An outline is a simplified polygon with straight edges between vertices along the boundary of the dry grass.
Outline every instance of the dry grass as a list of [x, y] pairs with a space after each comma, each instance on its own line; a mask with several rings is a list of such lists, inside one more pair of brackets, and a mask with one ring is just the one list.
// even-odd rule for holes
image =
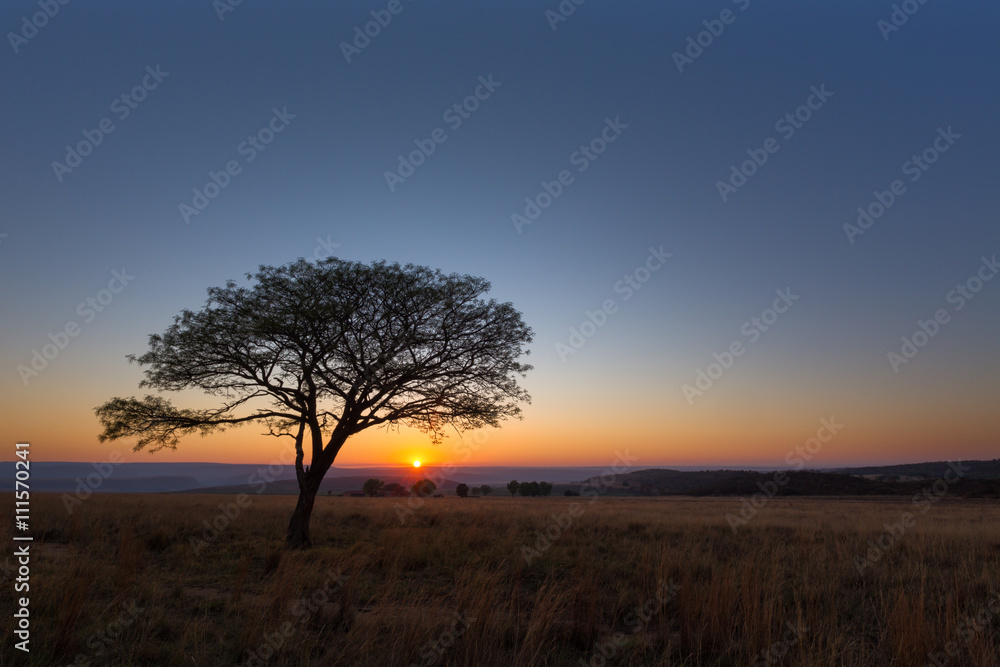
[[[258, 497], [196, 558], [189, 543], [232, 497], [94, 495], [68, 516], [58, 496], [32, 495], [32, 518], [37, 540], [32, 547], [31, 603], [33, 626], [31, 665], [72, 664], [78, 655], [93, 657], [95, 665], [233, 665], [277, 643], [266, 665], [752, 665], [924, 665], [952, 641], [959, 655], [947, 660], [950, 665], [1000, 665], [1000, 612], [1000, 564], [1000, 505], [994, 502], [944, 501], [931, 508], [878, 562], [859, 575], [853, 560], [911, 505], [905, 500], [775, 499], [735, 535], [723, 517], [740, 509], [737, 499], [679, 499], [559, 498], [431, 499], [401, 526], [392, 499], [319, 498], [313, 520], [314, 550], [287, 553], [279, 548], [294, 497]], [[527, 563], [520, 551], [575, 501], [583, 511], [544, 554]], [[5, 623], [0, 663], [12, 663], [14, 636]], [[986, 625], [967, 631], [962, 619], [985, 610]], [[0, 595], [4, 610], [12, 608], [12, 585], [6, 582]]]

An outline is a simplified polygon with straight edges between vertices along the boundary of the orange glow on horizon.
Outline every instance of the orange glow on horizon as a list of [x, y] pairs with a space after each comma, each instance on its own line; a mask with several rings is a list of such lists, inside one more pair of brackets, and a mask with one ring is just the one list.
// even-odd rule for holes
[[[593, 420], [589, 416], [608, 411], [607, 396], [580, 395], [571, 398], [535, 387], [536, 402], [526, 410], [524, 421], [510, 420], [498, 429], [486, 428], [471, 432], [451, 433], [435, 445], [426, 434], [409, 428], [371, 429], [352, 437], [333, 465], [341, 468], [377, 466], [430, 469], [475, 466], [611, 466], [619, 453], [628, 453], [635, 468], [685, 466], [718, 467], [783, 464], [788, 453], [814, 435], [825, 417], [845, 425], [808, 463], [811, 467], [919, 462], [952, 459], [995, 459], [998, 420], [986, 389], [972, 397], [954, 396], [940, 388], [912, 390], [903, 396], [876, 382], [862, 392], [833, 375], [814, 395], [801, 394], [784, 398], [798, 384], [792, 380], [758, 386], [754, 393], [738, 385], [739, 376], [690, 407], [674, 386], [643, 385], [638, 397], [614, 406], [614, 420]], [[98, 443], [100, 426], [92, 409], [99, 397], [129, 393], [132, 379], [121, 387], [70, 381], [45, 387], [44, 402], [28, 391], [0, 395], [7, 407], [3, 427], [7, 441], [32, 441], [32, 458], [39, 461], [105, 461], [117, 451], [129, 462], [202, 462], [286, 465], [295, 459], [291, 439], [269, 437], [258, 425], [230, 429], [205, 437], [185, 436], [176, 449], [133, 452], [133, 439]], [[52, 419], [51, 405], [58, 405], [60, 419]]]

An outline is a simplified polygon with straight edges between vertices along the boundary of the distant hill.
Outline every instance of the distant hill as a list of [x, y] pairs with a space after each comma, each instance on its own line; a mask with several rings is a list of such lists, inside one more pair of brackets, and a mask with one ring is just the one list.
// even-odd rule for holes
[[[612, 493], [616, 491], [646, 495], [679, 494], [689, 493], [739, 477], [748, 473], [747, 471], [731, 470], [691, 471], [682, 471], [670, 469], [645, 469], [617, 476], [616, 480], [609, 487]], [[584, 484], [600, 485], [600, 479], [595, 477], [584, 481]]]
[[[784, 471], [785, 483], [777, 485], [777, 495], [787, 496], [886, 495], [917, 495], [933, 481], [941, 478], [949, 469], [947, 462], [941, 464], [916, 464], [903, 475], [893, 472], [883, 472], [881, 468], [846, 469], [853, 472]], [[613, 483], [604, 487], [608, 495], [680, 495], [703, 496], [748, 496], [761, 491], [763, 487], [774, 488], [775, 473], [729, 470], [689, 472], [666, 469], [647, 469], [617, 476]], [[991, 464], [995, 462], [971, 462], [961, 464], [972, 469], [964, 478], [949, 485], [947, 494], [957, 497], [1000, 498], [1000, 477], [985, 477], [990, 465], [978, 466], [972, 464]], [[583, 484], [599, 485], [599, 478], [592, 478]], [[917, 474], [934, 470], [933, 474], [918, 478]], [[854, 470], [862, 470], [860, 474], [853, 474]]]
[[[848, 495], [855, 496], [896, 495], [910, 497], [919, 495], [932, 484], [932, 480], [895, 482], [872, 480], [865, 477], [832, 473], [800, 471], [789, 473], [787, 483], [778, 486], [776, 496], [831, 496]], [[727, 495], [748, 496], [761, 491], [763, 486], [774, 479], [774, 474], [748, 473], [693, 491], [689, 495]], [[951, 497], [980, 498], [1000, 498], [1000, 479], [963, 479], [948, 485], [946, 494]]]
[[[156, 493], [169, 492], [181, 489], [194, 489], [199, 487], [198, 479], [188, 476], [172, 476], [163, 475], [135, 478], [109, 476], [94, 488], [75, 478], [32, 478], [30, 482], [30, 489], [39, 492], [74, 492], [77, 488], [88, 489], [93, 489], [100, 492], [121, 493]], [[85, 475], [80, 480], [86, 479]]]
[[[860, 477], [842, 474], [805, 471], [787, 472], [787, 483], [779, 486], [777, 495], [794, 496], [868, 495], [894, 495], [906, 492], [901, 485], [875, 481]], [[701, 487], [689, 493], [692, 495], [751, 495], [761, 491], [761, 486], [774, 481], [774, 474], [748, 472]]]
[[[107, 462], [97, 465], [85, 462], [32, 462], [30, 484], [32, 490], [50, 492], [72, 492], [88, 479], [95, 480], [90, 486], [96, 492], [154, 493], [173, 492], [239, 493], [298, 494], [294, 465], [239, 464], [141, 461], [116, 464], [109, 469]], [[440, 467], [430, 465], [418, 468], [404, 466], [333, 467], [322, 482], [321, 494], [360, 490], [365, 480], [372, 478], [401, 483], [408, 487], [419, 477], [446, 478], [441, 486], [444, 492], [453, 491], [459, 482], [470, 486], [491, 485], [499, 489], [512, 479], [544, 480], [554, 483], [574, 482], [602, 472], [603, 467], [547, 467], [469, 466], [443, 476]], [[0, 491], [14, 490], [15, 466], [14, 461], [1, 461], [0, 466]]]
[[[94, 490], [100, 493], [227, 493], [298, 494], [293, 465], [278, 465], [158, 462], [152, 461], [116, 464], [108, 477], [94, 475], [100, 470], [94, 464], [79, 462], [36, 462], [31, 464], [31, 490], [48, 492], [74, 492], [84, 480], [101, 480]], [[591, 482], [596, 486], [604, 467], [539, 467], [477, 466], [463, 467], [446, 475], [438, 467], [375, 466], [352, 468], [331, 468], [320, 488], [321, 495], [360, 491], [368, 477], [409, 486], [417, 479], [425, 476], [437, 480], [443, 477], [438, 490], [451, 495], [459, 482], [474, 486], [490, 484], [498, 496], [508, 496], [505, 486], [511, 479], [554, 483], [553, 495], [578, 492]], [[947, 461], [790, 472], [791, 481], [780, 490], [783, 495], [864, 495], [916, 493], [950, 469]], [[616, 476], [604, 492], [613, 495], [747, 495], [759, 491], [757, 484], [772, 479], [773, 471], [759, 468], [751, 470], [644, 469]], [[1000, 497], [1000, 459], [962, 462], [965, 478], [951, 488], [952, 493], [969, 497]], [[0, 492], [14, 489], [15, 462], [0, 462]], [[108, 471], [108, 463], [100, 469]]]
[[[859, 467], [835, 469], [829, 471], [853, 475], [893, 477], [896, 479], [887, 481], [904, 481], [908, 479], [936, 479], [941, 477], [948, 468], [950, 462], [944, 461], [867, 467]], [[964, 473], [964, 479], [995, 479], [1000, 478], [1000, 459], [985, 461], [962, 461], [961, 465], [970, 469]]]
[[[263, 486], [261, 483], [192, 488], [175, 492], [180, 493], [209, 493], [232, 494], [245, 493], [253, 495], [265, 495], [298, 494], [297, 481], [282, 479]], [[359, 476], [329, 476], [322, 481], [318, 495], [338, 495], [348, 492], [361, 492], [365, 481], [373, 475], [361, 475]], [[425, 477], [424, 475], [408, 473], [402, 474], [374, 475], [374, 477], [388, 484], [397, 483], [408, 489], [419, 479]], [[437, 484], [437, 492], [452, 493], [460, 482], [446, 479]]]

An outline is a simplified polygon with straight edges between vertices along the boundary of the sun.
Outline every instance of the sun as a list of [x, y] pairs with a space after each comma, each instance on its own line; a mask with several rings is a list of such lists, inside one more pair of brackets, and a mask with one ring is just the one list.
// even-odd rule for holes
[[415, 468], [419, 468], [421, 466], [421, 462], [419, 460], [415, 460], [413, 463], [413, 465]]

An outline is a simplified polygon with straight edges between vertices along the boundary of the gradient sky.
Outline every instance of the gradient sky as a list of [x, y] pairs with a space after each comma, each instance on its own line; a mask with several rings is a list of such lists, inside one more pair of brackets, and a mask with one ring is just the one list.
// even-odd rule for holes
[[[996, 457], [1000, 441], [1000, 280], [988, 282], [960, 310], [953, 291], [1000, 251], [998, 4], [984, 1], [930, 2], [890, 32], [891, 2], [585, 2], [552, 28], [558, 2], [244, 2], [221, 15], [209, 0], [152, 3], [72, 2], [34, 31], [24, 27], [40, 4], [19, 0], [3, 3], [0, 21], [7, 43], [1, 48], [0, 179], [1, 447], [30, 440], [35, 460], [100, 460], [117, 448], [131, 460], [151, 460], [125, 442], [99, 444], [93, 408], [111, 396], [139, 394], [140, 369], [125, 362], [182, 309], [202, 306], [206, 289], [266, 265], [324, 255], [320, 239], [346, 260], [410, 262], [489, 278], [495, 298], [512, 301], [534, 330], [525, 419], [483, 436], [471, 457], [456, 456], [454, 435], [437, 448], [407, 429], [366, 433], [347, 444], [336, 464], [461, 461], [470, 465], [610, 465], [627, 448], [636, 466], [779, 464], [830, 419], [843, 426], [815, 455], [810, 466]], [[268, 462], [281, 445], [250, 427], [206, 438], [191, 437], [153, 461]], [[511, 218], [565, 169], [574, 179], [534, 222], [517, 230]], [[384, 175], [439, 127], [448, 139], [391, 191]], [[844, 227], [898, 178], [906, 189], [873, 225], [850, 240]], [[203, 211], [186, 222], [179, 209], [233, 159], [241, 169]], [[771, 137], [779, 148], [724, 202], [717, 185]], [[912, 358], [894, 369], [888, 357], [941, 308], [947, 320]], [[26, 384], [19, 369], [71, 322], [80, 332]], [[70, 173], [52, 168], [107, 117], [115, 127]], [[738, 340], [745, 351], [698, 397], [683, 390]], [[389, 5], [402, 10], [347, 62], [342, 45]], [[616, 285], [661, 247], [673, 256], [628, 298]], [[240, 144], [270, 123], [276, 108], [295, 116], [252, 161]], [[608, 298], [615, 310], [573, 355], [558, 350]], [[500, 83], [457, 128], [442, 114], [476, 92], [480, 76]], [[789, 138], [775, 123], [808, 102], [813, 87], [833, 93], [811, 115]], [[581, 173], [578, 150], [600, 136], [608, 118], [627, 125]], [[904, 168], [950, 128], [953, 138], [916, 182]], [[124, 117], [122, 97], [158, 67], [168, 74]], [[123, 269], [134, 278], [98, 313], [83, 308]], [[776, 299], [775, 290], [799, 297], [766, 331], [748, 332]], [[721, 27], [723, 31], [679, 72], [675, 54]], [[201, 404], [195, 395], [173, 397], [179, 404]]]

